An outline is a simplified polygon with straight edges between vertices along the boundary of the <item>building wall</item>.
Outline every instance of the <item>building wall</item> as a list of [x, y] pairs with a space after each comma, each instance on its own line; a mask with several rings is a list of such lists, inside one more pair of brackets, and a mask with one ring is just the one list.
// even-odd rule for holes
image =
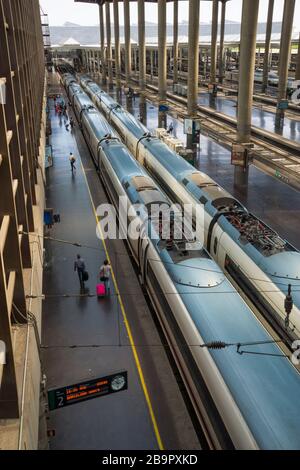
[[[0, 375], [0, 449], [36, 449], [38, 445], [41, 369], [38, 351], [41, 328], [41, 307], [43, 256], [43, 239], [38, 237], [43, 235], [45, 137], [46, 129], [46, 88], [43, 41], [38, 0], [0, 0], [0, 79], [4, 93], [0, 105], [0, 318], [0, 341], [4, 341], [6, 348], [6, 361]], [[29, 299], [33, 295], [37, 295], [39, 299]]]

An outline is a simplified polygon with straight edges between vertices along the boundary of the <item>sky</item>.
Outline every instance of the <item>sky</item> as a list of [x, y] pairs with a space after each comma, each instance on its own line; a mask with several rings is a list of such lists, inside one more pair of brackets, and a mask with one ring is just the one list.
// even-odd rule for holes
[[[40, 0], [41, 5], [45, 12], [49, 14], [50, 26], [63, 25], [66, 21], [70, 22], [90, 26], [99, 24], [98, 14], [98, 5], [79, 3], [75, 3], [74, 0]], [[231, 0], [227, 3], [226, 10], [226, 19], [239, 22], [241, 18], [242, 0]], [[211, 22], [212, 2], [208, 1], [200, 1], [200, 22]], [[157, 23], [157, 7], [152, 3], [145, 3], [145, 16], [147, 21]], [[280, 21], [282, 18], [283, 6], [284, 0], [275, 0], [273, 21]], [[183, 20], [188, 21], [188, 1], [179, 1], [179, 22]], [[259, 17], [259, 21], [263, 22], [266, 21], [268, 5], [268, 0], [260, 0]], [[294, 24], [299, 30], [300, 18], [300, 0], [296, 0], [294, 20]], [[137, 2], [132, 2], [130, 5], [131, 23], [137, 24]], [[167, 13], [167, 21], [171, 23], [173, 12], [172, 2], [169, 3]], [[120, 24], [123, 24], [123, 6], [121, 1], [119, 5]]]

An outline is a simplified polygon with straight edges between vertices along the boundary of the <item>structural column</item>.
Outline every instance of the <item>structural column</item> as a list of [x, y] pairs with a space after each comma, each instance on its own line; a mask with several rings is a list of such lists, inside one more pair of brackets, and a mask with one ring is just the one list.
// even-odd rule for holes
[[91, 70], [91, 52], [89, 51], [87, 52], [88, 58], [88, 71], [90, 74]]
[[144, 0], [138, 0], [138, 35], [139, 45], [138, 49], [139, 57], [139, 85], [142, 91], [145, 90], [146, 80], [145, 74], [146, 64], [146, 58], [145, 35], [145, 15]]
[[104, 8], [102, 4], [99, 4], [100, 27], [101, 48], [101, 63], [102, 69], [101, 67], [102, 75], [102, 84], [106, 84], [107, 74], [106, 64], [105, 51], [105, 42], [104, 21], [104, 15], [103, 8]]
[[189, 116], [195, 116], [197, 112], [198, 86], [198, 80], [199, 58], [198, 50], [199, 46], [199, 0], [189, 0], [189, 16], [188, 39], [189, 42], [188, 47], [188, 96], [187, 109]]
[[226, 7], [226, 1], [228, 0], [222, 0], [221, 17], [221, 24], [220, 39], [219, 60], [219, 83], [223, 84], [224, 72], [224, 45], [225, 27]]
[[110, 4], [108, 1], [105, 3], [106, 13], [106, 29], [107, 35], [106, 33], [107, 43], [107, 54], [106, 54], [108, 70], [108, 83], [109, 87], [113, 87], [113, 83], [112, 62], [111, 41], [111, 32], [110, 11]]
[[98, 74], [100, 74], [101, 70], [101, 51], [98, 51]]
[[96, 63], [95, 65], [96, 58], [96, 54], [94, 50], [92, 52], [92, 73], [95, 73], [96, 69]]
[[178, 83], [178, 0], [174, 0], [173, 21], [173, 83], [176, 84]]
[[251, 132], [252, 102], [253, 98], [254, 72], [255, 64], [256, 42], [257, 25], [259, 4], [259, 0], [243, 0], [240, 52], [239, 73], [238, 117], [237, 128], [237, 141], [240, 143], [246, 143], [250, 142]]
[[295, 0], [285, 0], [284, 7], [282, 27], [281, 34], [280, 51], [279, 60], [279, 79], [278, 88], [277, 103], [276, 124], [278, 125], [284, 116], [284, 111], [281, 109], [279, 109], [279, 105], [282, 100], [286, 98], [287, 83], [290, 58], [291, 41], [293, 22], [295, 4]]
[[150, 53], [150, 67], [151, 81], [153, 80], [154, 70], [154, 52], [151, 48]]
[[265, 93], [268, 85], [269, 63], [270, 46], [271, 42], [272, 25], [273, 17], [274, 4], [274, 0], [269, 0], [268, 12], [266, 30], [265, 49], [264, 54], [263, 73], [263, 77], [262, 92]]
[[296, 69], [295, 78], [296, 80], [300, 80], [300, 36], [299, 34], [298, 50], [296, 62]]
[[124, 17], [125, 39], [125, 69], [126, 81], [127, 85], [129, 84], [131, 76], [131, 51], [130, 30], [130, 1], [128, 0], [124, 0]]
[[116, 84], [117, 88], [121, 88], [121, 84], [120, 63], [120, 45], [119, 24], [119, 15], [118, 0], [113, 0], [114, 16], [114, 24], [115, 46], [115, 64]]
[[158, 83], [159, 97], [159, 101], [162, 102], [166, 100], [167, 84], [167, 77], [166, 70], [167, 62], [166, 39], [166, 0], [158, 0], [158, 45], [159, 43], [158, 52]]
[[[200, 5], [200, 0], [189, 0], [189, 9], [188, 46], [188, 92], [187, 109], [188, 115], [192, 118], [197, 115], [198, 87], [199, 61], [199, 27]], [[192, 149], [193, 143], [193, 135], [187, 135], [187, 147]]]
[[217, 44], [218, 22], [218, 0], [213, 0], [212, 22], [211, 44], [211, 60], [210, 79], [210, 83], [215, 85], [216, 81], [216, 75], [217, 53]]

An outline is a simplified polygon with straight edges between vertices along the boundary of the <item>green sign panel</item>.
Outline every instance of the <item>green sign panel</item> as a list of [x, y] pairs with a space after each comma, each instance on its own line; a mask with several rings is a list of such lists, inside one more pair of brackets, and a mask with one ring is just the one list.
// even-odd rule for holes
[[277, 108], [283, 110], [289, 109], [288, 108], [288, 100], [282, 100], [278, 103]]
[[49, 410], [51, 411], [84, 401], [115, 393], [129, 389], [128, 388], [128, 376], [127, 372], [123, 372], [101, 378], [89, 380], [81, 383], [50, 390], [48, 392], [48, 396]]

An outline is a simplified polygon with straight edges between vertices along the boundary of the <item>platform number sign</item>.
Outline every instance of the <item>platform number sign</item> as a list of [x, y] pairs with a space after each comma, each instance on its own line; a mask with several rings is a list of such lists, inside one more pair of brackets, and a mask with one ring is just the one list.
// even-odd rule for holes
[[48, 391], [48, 396], [49, 410], [51, 411], [65, 407], [74, 404], [107, 395], [127, 390], [128, 388], [128, 376], [127, 372], [122, 372], [101, 378], [89, 380], [87, 381], [56, 389], [52, 389]]

